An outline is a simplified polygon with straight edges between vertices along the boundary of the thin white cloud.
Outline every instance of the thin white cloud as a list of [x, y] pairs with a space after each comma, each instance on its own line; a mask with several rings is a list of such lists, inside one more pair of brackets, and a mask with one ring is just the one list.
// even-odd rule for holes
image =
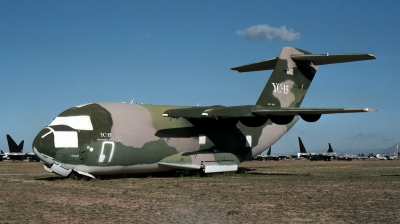
[[143, 39], [150, 39], [153, 37], [149, 34], [143, 34], [145, 35], [141, 35], [140, 38]]
[[291, 41], [296, 40], [300, 38], [300, 33], [296, 32], [294, 32], [292, 28], [288, 29], [287, 29], [285, 25], [279, 28], [272, 27], [266, 24], [262, 24], [264, 25], [258, 25], [252, 26], [244, 30], [239, 30], [238, 29], [237, 34], [241, 36], [245, 36], [248, 39], [261, 39], [270, 40], [275, 39]]

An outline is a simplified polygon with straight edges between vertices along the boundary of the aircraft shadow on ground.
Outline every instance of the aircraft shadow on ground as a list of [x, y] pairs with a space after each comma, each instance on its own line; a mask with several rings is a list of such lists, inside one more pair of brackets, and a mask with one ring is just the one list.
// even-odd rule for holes
[[284, 176], [298, 176], [307, 175], [305, 174], [290, 173], [286, 173], [272, 172], [251, 172], [247, 174], [250, 175], [256, 175], [267, 176], [271, 175]]
[[[228, 175], [226, 176], [235, 175], [241, 175], [245, 174], [249, 175], [272, 176], [272, 175], [283, 176], [297, 176], [308, 175], [306, 174], [291, 173], [281, 172], [257, 172], [257, 169], [239, 168], [237, 172], [219, 173], [202, 174], [199, 172], [182, 172], [152, 173], [130, 174], [109, 175], [99, 176], [96, 177], [97, 180], [110, 180], [115, 179], [134, 178], [138, 179], [149, 178], [170, 178], [191, 177], [212, 177], [218, 175]], [[70, 179], [69, 177], [55, 176], [50, 177], [46, 177], [36, 178], [33, 180], [42, 181], [55, 181], [66, 180]], [[91, 180], [91, 178], [85, 178], [85, 177], [81, 180]]]
[[[96, 176], [96, 179], [92, 179], [88, 177], [81, 177], [80, 180], [109, 180], [116, 179], [135, 178], [139, 179], [148, 178], [172, 178], [192, 176], [194, 177], [200, 175], [193, 173], [195, 174], [189, 173], [149, 173], [151, 174], [146, 173], [143, 173], [139, 174], [128, 174], [108, 175]], [[36, 178], [33, 180], [42, 181], [53, 181], [68, 180], [72, 180], [72, 179], [68, 177], [59, 176], [55, 176], [53, 177], [48, 177]]]
[[53, 181], [62, 180], [66, 179], [66, 177], [54, 176], [55, 177], [51, 177], [35, 178], [34, 180], [40, 181], [42, 180], [49, 181]]

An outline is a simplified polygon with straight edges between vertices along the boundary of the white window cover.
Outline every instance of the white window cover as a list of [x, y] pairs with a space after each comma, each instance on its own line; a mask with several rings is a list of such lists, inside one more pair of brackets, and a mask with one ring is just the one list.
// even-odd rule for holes
[[49, 126], [60, 125], [64, 125], [68, 126], [77, 130], [93, 130], [93, 127], [91, 121], [90, 116], [82, 115], [83, 116], [78, 116], [60, 117], [56, 117]]
[[78, 137], [77, 132], [71, 131], [55, 131], [54, 134], [54, 140], [55, 148], [77, 148], [78, 146]]
[[246, 147], [251, 147], [252, 145], [252, 136], [250, 135], [246, 135]]
[[200, 135], [199, 138], [199, 144], [205, 144], [206, 142], [206, 136], [202, 135]]

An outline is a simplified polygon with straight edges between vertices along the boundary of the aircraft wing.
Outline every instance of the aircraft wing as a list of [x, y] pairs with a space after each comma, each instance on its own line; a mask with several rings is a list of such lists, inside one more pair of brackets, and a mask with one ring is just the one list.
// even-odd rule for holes
[[376, 111], [376, 109], [370, 108], [283, 108], [279, 109], [261, 109], [253, 110], [252, 113], [256, 115], [263, 116], [273, 115], [274, 116], [282, 116], [303, 115], [312, 115], [327, 114], [348, 113], [367, 112], [371, 112]]
[[370, 108], [270, 108], [253, 105], [245, 105], [243, 106], [232, 106], [228, 107], [222, 106], [200, 107], [188, 107], [184, 108], [172, 109], [165, 111], [161, 116], [167, 117], [171, 117], [176, 118], [180, 117], [187, 118], [191, 118], [212, 117], [220, 119], [221, 118], [255, 117], [264, 116], [283, 116], [306, 115], [316, 115], [327, 114], [346, 113], [367, 112], [371, 112], [376, 111], [376, 109]]

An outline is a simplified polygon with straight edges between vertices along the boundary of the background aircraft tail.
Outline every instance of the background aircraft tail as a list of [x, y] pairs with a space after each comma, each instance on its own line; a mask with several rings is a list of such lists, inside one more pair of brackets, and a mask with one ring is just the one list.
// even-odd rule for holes
[[299, 141], [300, 153], [307, 153], [305, 148], [300, 137], [298, 137]]
[[334, 153], [333, 148], [332, 148], [330, 143], [328, 143], [329, 147], [327, 153]]
[[24, 140], [21, 141], [19, 145], [17, 145], [13, 139], [12, 140], [11, 136], [7, 134], [8, 135], [6, 135], [9, 147], [9, 152], [22, 152], [23, 150]]
[[267, 153], [268, 156], [272, 155], [271, 154], [271, 147], [269, 147], [269, 149]]

